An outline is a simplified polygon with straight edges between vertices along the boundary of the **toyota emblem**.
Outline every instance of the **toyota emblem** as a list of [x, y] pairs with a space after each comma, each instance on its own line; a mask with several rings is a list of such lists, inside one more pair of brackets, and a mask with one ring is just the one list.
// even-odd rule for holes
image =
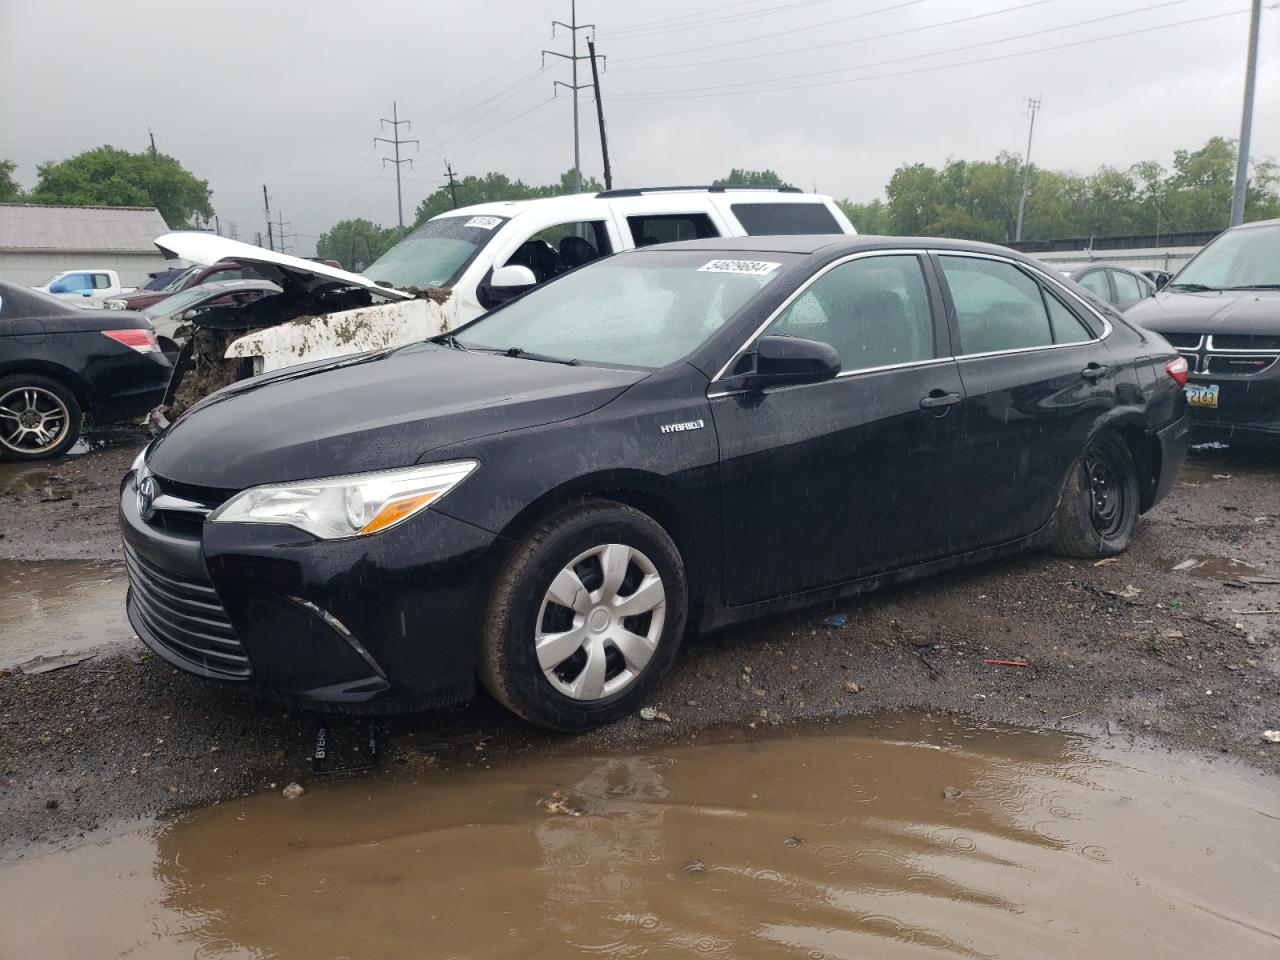
[[155, 499], [158, 493], [154, 480], [150, 477], [144, 477], [137, 487], [137, 509], [142, 518], [149, 521], [155, 515]]

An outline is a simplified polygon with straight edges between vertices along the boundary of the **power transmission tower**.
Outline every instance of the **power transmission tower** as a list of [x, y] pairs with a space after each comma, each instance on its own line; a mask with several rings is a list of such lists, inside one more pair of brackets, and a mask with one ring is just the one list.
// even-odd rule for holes
[[238, 241], [238, 227], [237, 222], [229, 220], [228, 235], [230, 239]]
[[542, 51], [544, 66], [546, 54], [571, 61], [572, 83], [567, 84], [557, 80], [553, 82], [553, 90], [557, 91], [562, 86], [572, 91], [573, 101], [574, 171], [574, 192], [581, 192], [581, 179], [578, 92], [589, 84], [578, 84], [578, 61], [591, 58], [587, 55], [579, 55], [577, 51], [577, 32], [581, 30], [595, 30], [596, 24], [578, 24], [576, 20], [576, 0], [571, 0], [571, 20], [569, 24], [556, 20], [552, 21], [554, 38], [556, 26], [564, 27], [570, 31], [571, 43], [571, 53], [567, 54], [546, 50]]
[[279, 252], [285, 253], [289, 253], [287, 240], [292, 239], [296, 239], [297, 234], [286, 234], [284, 229], [292, 223], [283, 221], [283, 215], [280, 211], [275, 226], [277, 227], [275, 238], [279, 245]]
[[[269, 198], [266, 185], [263, 185], [264, 207], [269, 249], [273, 251], [275, 250], [273, 227], [270, 215]], [[261, 238], [259, 234], [259, 247]]]
[[[612, 178], [600, 88], [597, 66], [594, 39], [590, 37], [587, 42], [592, 72], [592, 80], [597, 111], [603, 163], [604, 182], [606, 190], [612, 190]], [[607, 66], [607, 58], [601, 57], [605, 61]]]
[[404, 226], [401, 184], [401, 173], [400, 168], [403, 163], [408, 163], [412, 169], [413, 162], [412, 158], [400, 159], [400, 145], [411, 143], [418, 147], [420, 142], [415, 139], [400, 139], [398, 127], [403, 124], [411, 131], [411, 121], [398, 121], [398, 105], [393, 101], [393, 119], [380, 118], [381, 124], [390, 124], [393, 131], [393, 138], [389, 139], [381, 137], [374, 137], [374, 143], [383, 142], [394, 146], [394, 158], [382, 158], [384, 170], [386, 162], [391, 162], [395, 165], [396, 175], [398, 217], [399, 221], [399, 234], [402, 239], [404, 233]]
[[1258, 42], [1261, 11], [1261, 0], [1252, 0], [1251, 15], [1245, 87], [1233, 198], [1230, 216], [1230, 227], [1243, 223], [1247, 187], [1248, 167], [1257, 66]]
[[1041, 98], [1028, 98], [1026, 102], [1030, 120], [1027, 148], [1024, 160], [1023, 182], [1019, 201], [1014, 242], [1021, 241], [1025, 206], [1029, 185], [1030, 159], [1035, 120], [1037, 114], [1041, 106]]
[[455, 181], [456, 175], [446, 158], [445, 162], [446, 168], [446, 175], [448, 179], [448, 186], [451, 193], [452, 203], [453, 208], [456, 209], [458, 205], [457, 200]]

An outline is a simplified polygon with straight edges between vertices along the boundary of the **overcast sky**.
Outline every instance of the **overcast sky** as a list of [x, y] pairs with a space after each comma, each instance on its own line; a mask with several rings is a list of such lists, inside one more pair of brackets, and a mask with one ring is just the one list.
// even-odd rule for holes
[[[1237, 137], [1248, 27], [1247, 0], [743, 0], [615, 2], [579, 0], [578, 20], [598, 24], [598, 50], [609, 58], [602, 82], [616, 186], [707, 182], [734, 167], [773, 168], [792, 182], [843, 198], [872, 199], [900, 163], [992, 158], [999, 150], [1024, 151], [1027, 132], [1024, 98], [1043, 98], [1031, 156], [1040, 165], [1080, 171], [1154, 158], [1168, 165], [1175, 149], [1199, 147], [1210, 135]], [[531, 183], [550, 182], [573, 163], [571, 100], [563, 88], [554, 100], [552, 80], [570, 81], [568, 61], [538, 54], [543, 47], [568, 52], [568, 33], [550, 20], [570, 20], [570, 0], [363, 0], [224, 0], [216, 4], [64, 0], [0, 0], [0, 156], [17, 160], [19, 180], [32, 187], [38, 163], [104, 144], [141, 151], [151, 128], [158, 147], [209, 182], [224, 235], [232, 223], [249, 243], [263, 228], [262, 183], [296, 235], [294, 252], [312, 254], [316, 237], [339, 218], [365, 217], [389, 226], [396, 222], [394, 175], [372, 140], [395, 100], [421, 144], [404, 178], [405, 214], [442, 182], [445, 157], [463, 175], [498, 170]], [[1252, 156], [1280, 156], [1280, 9], [1264, 9]], [[583, 173], [602, 173], [594, 107], [586, 90], [580, 104]], [[581, 63], [579, 83], [590, 83], [589, 65]]]

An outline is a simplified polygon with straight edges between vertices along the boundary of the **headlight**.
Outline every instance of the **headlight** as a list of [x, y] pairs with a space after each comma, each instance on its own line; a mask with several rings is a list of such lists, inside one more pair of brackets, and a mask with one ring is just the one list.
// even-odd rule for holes
[[209, 522], [271, 523], [290, 525], [324, 539], [342, 538], [371, 534], [398, 524], [442, 498], [479, 466], [477, 461], [465, 460], [324, 479], [263, 486], [247, 489], [229, 500], [209, 517]]
[[103, 302], [106, 309], [119, 310], [124, 310], [126, 307], [126, 302], [121, 299], [109, 299]]

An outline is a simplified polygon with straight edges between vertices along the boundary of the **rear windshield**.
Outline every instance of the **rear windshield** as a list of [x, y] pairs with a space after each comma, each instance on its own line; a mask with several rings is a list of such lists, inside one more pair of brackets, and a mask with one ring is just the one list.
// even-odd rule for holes
[[790, 203], [733, 203], [730, 208], [748, 235], [789, 235], [834, 234], [843, 233], [839, 225], [828, 208], [821, 202]]
[[741, 254], [682, 251], [633, 252], [593, 263], [534, 290], [518, 300], [483, 317], [458, 332], [457, 343], [470, 349], [519, 350], [561, 358], [653, 369], [668, 365], [690, 354], [715, 333], [767, 285], [776, 281], [798, 257], [772, 252], [756, 260], [743, 259]]
[[366, 269], [362, 273], [374, 282], [399, 288], [423, 288], [452, 286], [478, 253], [509, 218], [494, 216], [467, 215], [430, 220], [416, 229]]

